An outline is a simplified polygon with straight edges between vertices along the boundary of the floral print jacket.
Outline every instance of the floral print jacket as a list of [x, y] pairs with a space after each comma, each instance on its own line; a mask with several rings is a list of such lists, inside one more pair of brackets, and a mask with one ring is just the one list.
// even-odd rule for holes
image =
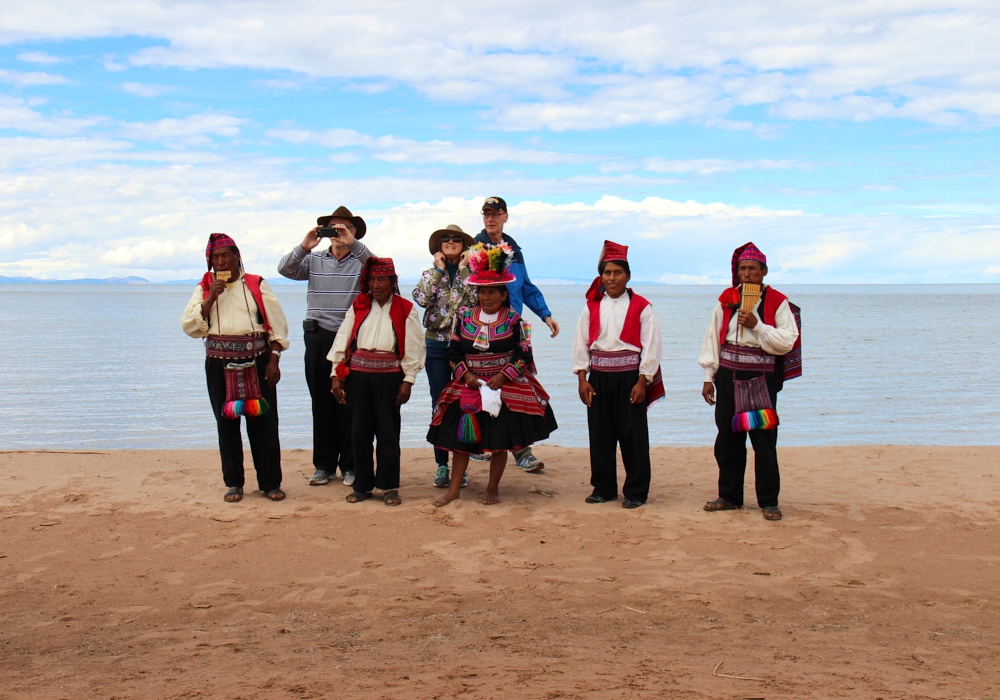
[[421, 278], [412, 293], [414, 301], [425, 310], [423, 324], [426, 329], [425, 337], [443, 342], [449, 342], [456, 318], [462, 310], [475, 307], [479, 303], [475, 287], [466, 283], [471, 271], [468, 267], [458, 269], [455, 275], [454, 283], [450, 283], [448, 274], [434, 266], [422, 273]]

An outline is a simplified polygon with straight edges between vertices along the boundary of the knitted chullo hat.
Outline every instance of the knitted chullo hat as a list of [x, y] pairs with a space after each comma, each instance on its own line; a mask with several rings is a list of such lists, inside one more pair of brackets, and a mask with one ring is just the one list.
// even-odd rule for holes
[[733, 287], [739, 286], [738, 268], [740, 260], [751, 260], [759, 262], [762, 266], [766, 267], [766, 257], [754, 243], [748, 242], [734, 251], [731, 264]]
[[[628, 246], [621, 245], [611, 241], [605, 240], [601, 253], [598, 266], [598, 271], [600, 272], [600, 264], [606, 262], [628, 262]], [[601, 275], [599, 274], [592, 283], [585, 296], [589, 301], [598, 301], [603, 298], [604, 293]]]
[[211, 269], [211, 256], [214, 251], [220, 248], [231, 247], [239, 254], [239, 251], [234, 240], [228, 235], [224, 233], [212, 233], [209, 237], [206, 249], [206, 260], [209, 271]]
[[478, 243], [469, 249], [469, 266], [472, 271], [468, 280], [468, 284], [478, 286], [494, 286], [505, 285], [515, 281], [515, 276], [508, 270], [513, 259], [514, 251], [506, 242], [498, 245]]

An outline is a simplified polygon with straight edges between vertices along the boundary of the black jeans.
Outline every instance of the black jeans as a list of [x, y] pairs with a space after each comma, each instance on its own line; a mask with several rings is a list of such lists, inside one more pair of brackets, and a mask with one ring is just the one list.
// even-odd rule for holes
[[337, 402], [331, 393], [331, 383], [332, 363], [326, 359], [337, 333], [319, 327], [318, 330], [304, 332], [306, 378], [312, 401], [313, 431], [313, 467], [334, 475], [339, 465], [342, 472], [354, 471], [351, 444], [351, 429], [350, 416], [345, 407]]
[[634, 405], [630, 403], [630, 392], [638, 380], [640, 374], [636, 371], [614, 372], [590, 371], [589, 380], [595, 391], [591, 407], [587, 409], [593, 494], [606, 499], [618, 498], [617, 475], [617, 447], [620, 446], [626, 475], [622, 490], [625, 499], [646, 503], [651, 477], [647, 412], [645, 403]]
[[[246, 417], [247, 429], [259, 489], [264, 492], [279, 488], [282, 480], [280, 447], [278, 429], [278, 413], [276, 389], [268, 386], [263, 379], [269, 355], [265, 354], [256, 359], [257, 374], [262, 396], [269, 403], [269, 412], [261, 417]], [[217, 425], [224, 483], [229, 487], [243, 487], [245, 483], [242, 439], [240, 430], [241, 418], [229, 419], [222, 417], [222, 409], [226, 399], [225, 365], [230, 361], [206, 357], [205, 368], [209, 395]]]
[[[732, 504], [743, 505], [744, 499], [743, 493], [747, 454], [746, 443], [748, 432], [733, 432], [731, 423], [735, 410], [733, 371], [720, 367], [715, 378], [716, 397], [715, 418], [719, 432], [715, 444], [715, 455], [719, 468], [719, 496]], [[761, 508], [778, 505], [780, 480], [776, 449], [778, 430], [749, 430], [749, 436], [755, 452], [755, 485], [758, 504]], [[765, 375], [768, 390], [773, 406], [777, 409], [777, 397], [776, 382], [773, 375]], [[760, 373], [736, 372], [736, 378], [742, 380], [757, 377]]]
[[[400, 407], [396, 405], [397, 394], [403, 379], [403, 372], [385, 373], [371, 373], [352, 371], [346, 380], [347, 406], [352, 416], [352, 440], [356, 478], [353, 486], [355, 491], [365, 493], [375, 488], [383, 490], [398, 489], [400, 481], [400, 436], [401, 422]], [[377, 473], [373, 453], [373, 441], [376, 441]]]

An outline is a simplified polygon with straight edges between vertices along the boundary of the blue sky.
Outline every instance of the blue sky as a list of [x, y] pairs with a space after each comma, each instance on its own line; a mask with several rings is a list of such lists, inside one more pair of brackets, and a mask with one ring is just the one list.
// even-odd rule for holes
[[630, 244], [636, 281], [724, 283], [732, 247], [752, 239], [768, 253], [773, 283], [1000, 281], [1000, 70], [1000, 11], [992, 3], [836, 3], [546, 3], [282, 3], [54, 1], [12, 2], [0, 24], [0, 274], [58, 278], [137, 275], [158, 281], [197, 276], [207, 233], [225, 230], [238, 239], [250, 268], [267, 275], [319, 216], [344, 203], [371, 224], [366, 243], [411, 277], [428, 264], [428, 233], [451, 222], [476, 231], [482, 197], [500, 194], [512, 205], [509, 230], [525, 248], [533, 278], [580, 281], [590, 277], [604, 238]]

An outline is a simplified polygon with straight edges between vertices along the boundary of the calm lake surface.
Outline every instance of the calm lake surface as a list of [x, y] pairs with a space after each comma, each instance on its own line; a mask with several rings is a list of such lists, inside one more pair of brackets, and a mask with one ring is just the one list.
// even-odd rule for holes
[[[194, 286], [0, 285], [0, 324], [7, 338], [0, 348], [0, 449], [212, 448], [218, 443], [205, 385], [202, 343], [183, 334], [178, 320]], [[1000, 379], [993, 370], [1000, 355], [989, 331], [979, 327], [987, 313], [1000, 308], [1000, 285], [799, 286], [780, 287], [803, 311], [804, 377], [788, 383], [779, 396], [780, 445], [912, 444], [1000, 445]], [[703, 286], [639, 286], [635, 289], [652, 301], [663, 330], [665, 399], [649, 413], [653, 445], [711, 445], [715, 434], [712, 411], [701, 399], [702, 372], [696, 359], [719, 288]], [[563, 332], [553, 340], [530, 311], [539, 378], [550, 393], [560, 428], [548, 442], [568, 446], [587, 446], [586, 413], [576, 394], [570, 356], [573, 333], [583, 305], [584, 286], [547, 286], [542, 289]], [[292, 347], [282, 358], [283, 377], [278, 389], [282, 448], [311, 447], [310, 401], [303, 374], [301, 321], [305, 310], [305, 285], [274, 285], [292, 328]], [[403, 445], [422, 447], [431, 409], [426, 380], [422, 374], [403, 413]]]

